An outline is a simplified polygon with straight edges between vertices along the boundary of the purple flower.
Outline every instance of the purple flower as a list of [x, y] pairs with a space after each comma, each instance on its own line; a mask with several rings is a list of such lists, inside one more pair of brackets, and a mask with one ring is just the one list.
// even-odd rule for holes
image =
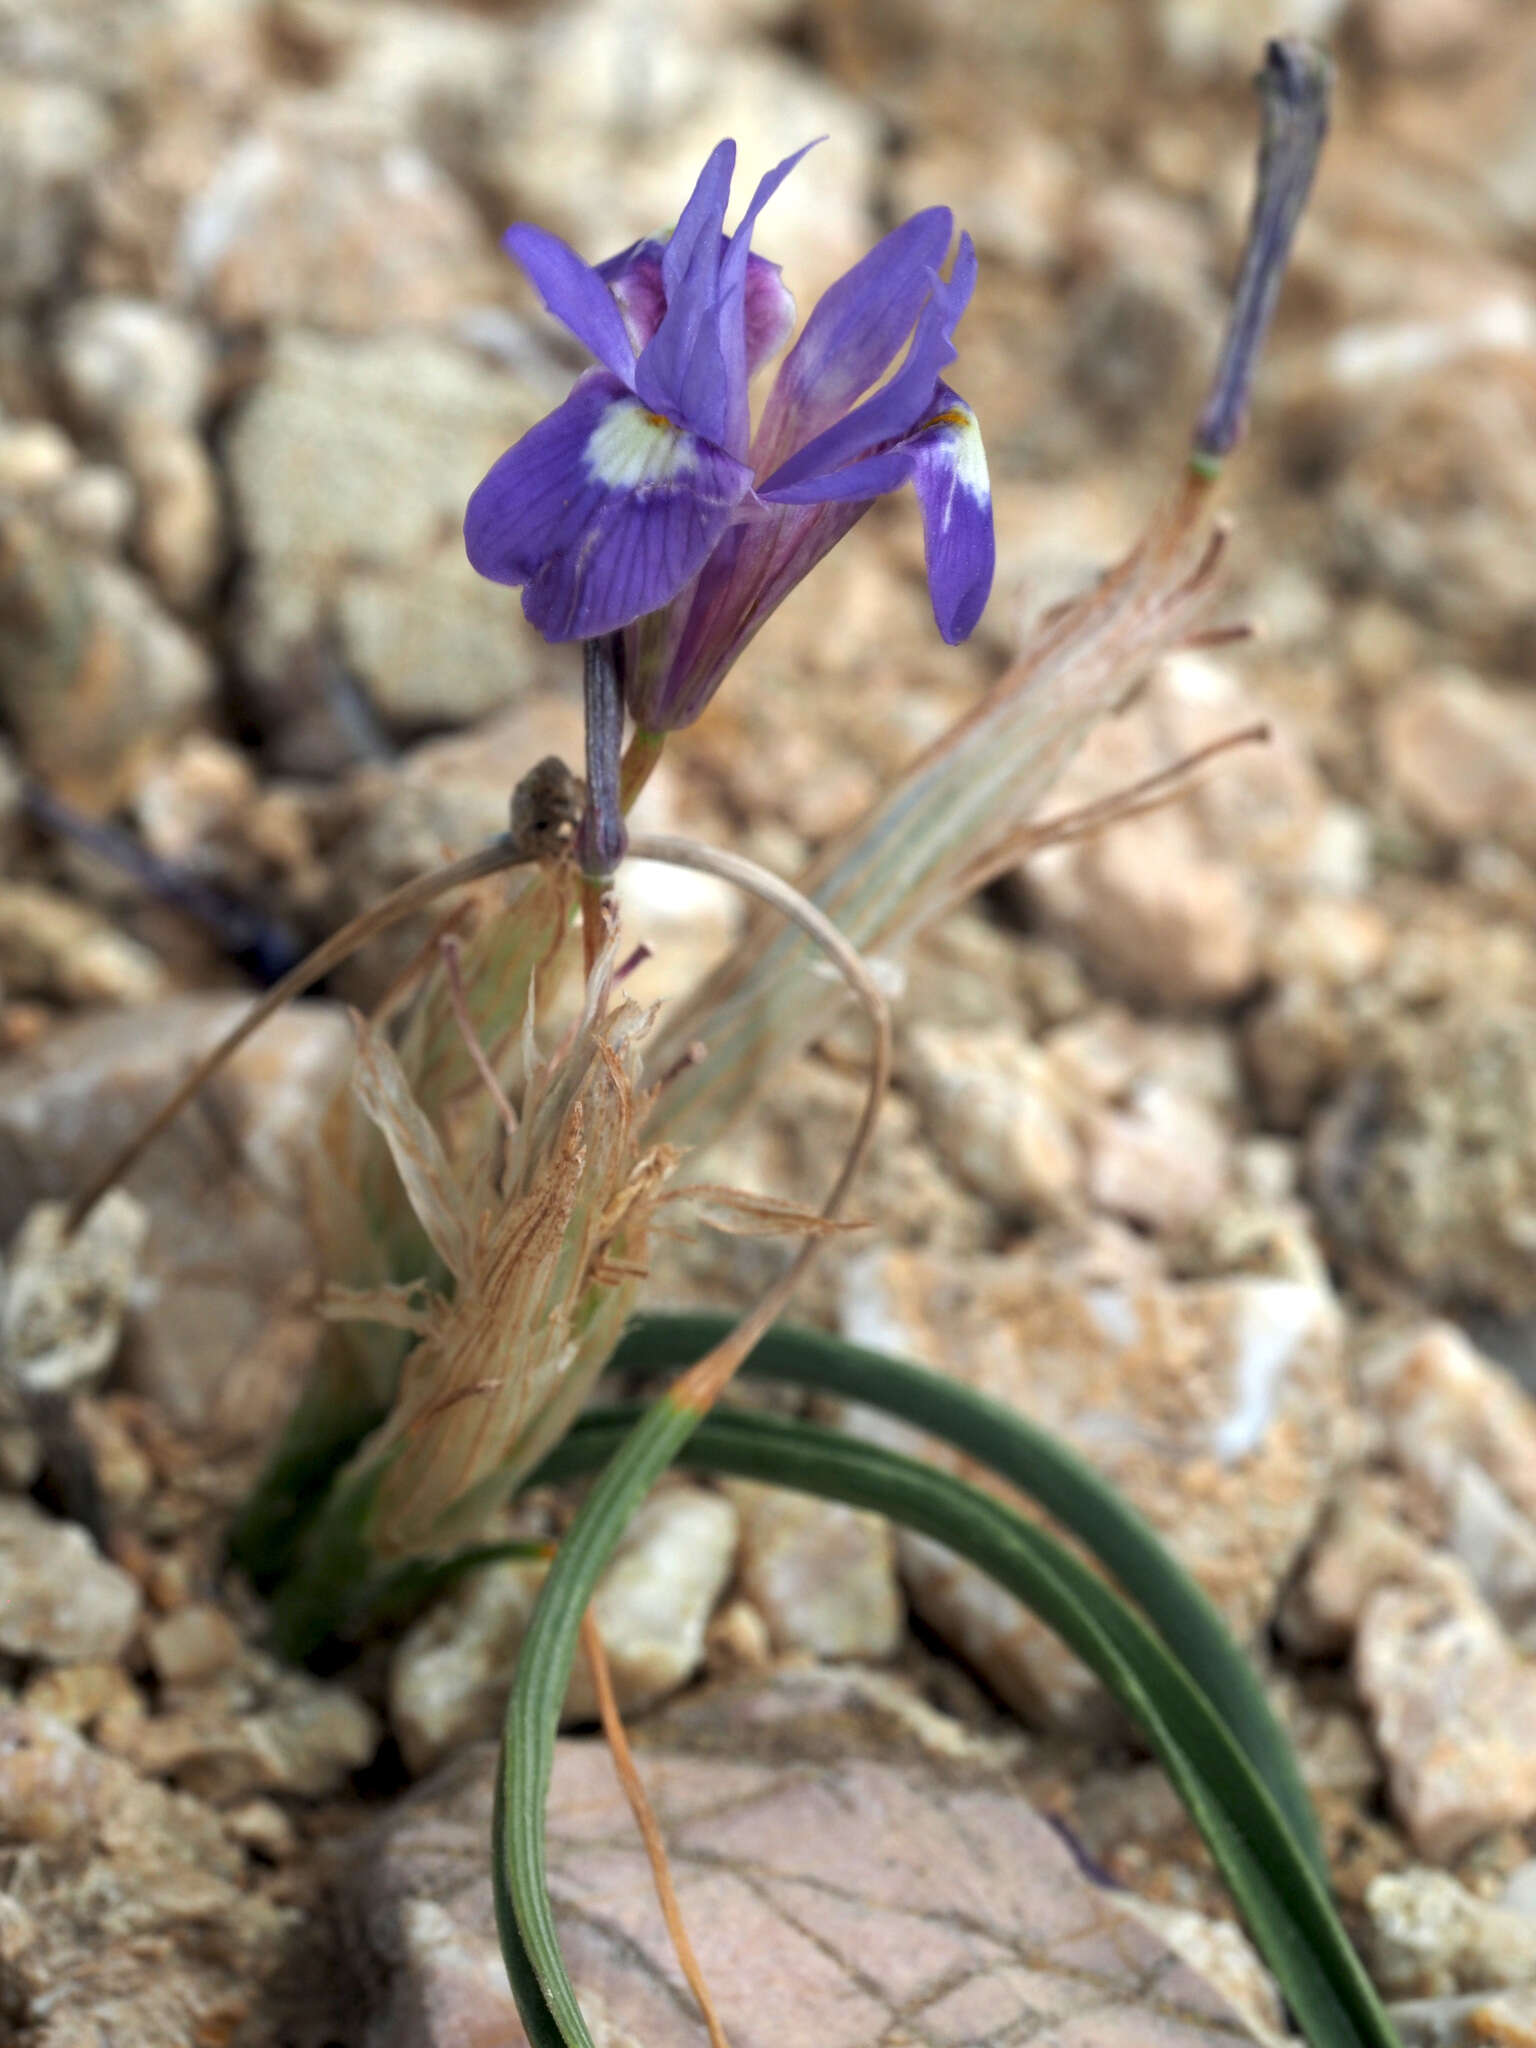
[[741, 649], [781, 600], [880, 496], [911, 480], [921, 505], [931, 598], [940, 635], [953, 644], [973, 631], [989, 593], [995, 557], [987, 469], [974, 414], [940, 377], [956, 354], [950, 337], [975, 288], [975, 249], [963, 234], [947, 281], [938, 273], [954, 233], [950, 211], [932, 207], [897, 227], [825, 294], [781, 365], [754, 434], [748, 404], [749, 378], [789, 337], [795, 308], [775, 266], [749, 250], [757, 215], [804, 153], [788, 157], [762, 180], [739, 227], [723, 233], [736, 147], [726, 140], [715, 148], [670, 238], [642, 241], [594, 269], [551, 233], [519, 224], [504, 239], [550, 309], [597, 358], [566, 401], [501, 457], [471, 497], [464, 524], [469, 561], [485, 577], [522, 587], [526, 616], [549, 640], [587, 640], [621, 631], [625, 704], [639, 726], [658, 731], [685, 726], [701, 713]]

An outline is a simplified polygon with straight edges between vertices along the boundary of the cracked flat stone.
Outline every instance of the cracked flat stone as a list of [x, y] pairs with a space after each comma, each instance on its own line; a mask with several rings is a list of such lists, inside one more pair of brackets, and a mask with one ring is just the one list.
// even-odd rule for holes
[[[991, 1784], [940, 1783], [937, 1773], [867, 1758], [781, 1764], [648, 1752], [641, 1764], [666, 1837], [682, 1910], [733, 2048], [816, 2042], [819, 2048], [872, 2048], [906, 2038], [945, 2048], [999, 2048], [1027, 2037], [1045, 2048], [1198, 2048], [1257, 2039], [1222, 1994], [1178, 1956], [1160, 1934], [1085, 1876], [1059, 1836], [1020, 1796]], [[370, 1993], [369, 2048], [512, 2048], [524, 2041], [501, 1970], [484, 1851], [496, 1769], [493, 1749], [478, 1744], [430, 1779], [356, 1849], [349, 1863], [344, 1906]], [[605, 1750], [594, 1742], [565, 1741], [558, 1750], [550, 1817], [550, 1882], [569, 1968], [596, 2039], [659, 2048], [693, 2048], [701, 2029], [665, 1935], [640, 1844]]]

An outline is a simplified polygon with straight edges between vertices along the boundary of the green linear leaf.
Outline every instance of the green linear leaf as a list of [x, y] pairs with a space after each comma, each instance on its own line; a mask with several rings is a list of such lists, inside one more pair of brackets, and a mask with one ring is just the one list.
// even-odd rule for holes
[[[535, 2026], [553, 2019], [565, 2048], [593, 2048], [561, 1956], [546, 1883], [545, 1818], [560, 1713], [578, 1641], [581, 1617], [601, 1572], [650, 1487], [676, 1456], [700, 1419], [664, 1397], [650, 1406], [608, 1461], [560, 1545], [535, 1607], [519, 1660], [506, 1713], [493, 1824], [492, 1873], [498, 1931], [513, 1993], [535, 2048], [548, 2036], [535, 2034]], [[614, 1448], [611, 1435], [588, 1457], [568, 1454], [569, 1437], [557, 1452], [566, 1473], [591, 1471]]]
[[[1310, 1799], [1291, 1750], [1250, 1663], [1232, 1639], [1217, 1610], [1139, 1513], [1075, 1452], [1018, 1413], [933, 1369], [855, 1345], [818, 1331], [781, 1323], [760, 1341], [741, 1369], [742, 1376], [787, 1383], [843, 1397], [900, 1418], [957, 1448], [1040, 1503], [1097, 1558], [1137, 1603], [1211, 1701], [1264, 1780], [1318, 1873], [1327, 1880], [1326, 1858]], [[612, 1360], [612, 1370], [648, 1373], [685, 1367], [714, 1346], [734, 1325], [729, 1314], [686, 1313], [637, 1315]]]
[[633, 1507], [669, 1459], [791, 1486], [874, 1509], [947, 1544], [1029, 1602], [1094, 1670], [1143, 1728], [1193, 1815], [1312, 2048], [1396, 2048], [1390, 2025], [1334, 1913], [1328, 1893], [1246, 1755], [1196, 1685], [1132, 1608], [1058, 1540], [981, 1490], [905, 1457], [802, 1423], [751, 1413], [718, 1415], [699, 1421], [664, 1398], [635, 1419], [633, 1409], [585, 1419], [544, 1466], [540, 1478], [570, 1477], [610, 1458], [555, 1562], [524, 1647], [506, 1721], [494, 1853], [498, 1917], [519, 2002], [535, 1983], [568, 2048], [591, 2048], [558, 1947], [544, 1876], [545, 1810], [558, 1716], [585, 1602]]

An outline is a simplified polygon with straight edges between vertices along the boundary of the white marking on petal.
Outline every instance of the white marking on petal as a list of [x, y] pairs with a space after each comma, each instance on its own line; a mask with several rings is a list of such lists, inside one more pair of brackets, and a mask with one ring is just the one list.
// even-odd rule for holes
[[589, 437], [583, 456], [589, 472], [609, 489], [631, 491], [643, 486], [667, 483], [697, 467], [697, 458], [689, 437], [660, 414], [653, 413], [637, 402], [626, 399], [613, 402]]
[[976, 504], [983, 507], [990, 503], [989, 472], [981, 435], [974, 413], [961, 401], [954, 401], [947, 410], [961, 417], [955, 424], [951, 440], [956, 480]]

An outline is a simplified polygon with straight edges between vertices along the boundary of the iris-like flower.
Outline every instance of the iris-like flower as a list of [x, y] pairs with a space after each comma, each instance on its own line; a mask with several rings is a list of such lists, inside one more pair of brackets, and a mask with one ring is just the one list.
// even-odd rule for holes
[[522, 587], [526, 616], [550, 641], [588, 640], [622, 631], [625, 704], [639, 727], [661, 732], [690, 724], [703, 710], [744, 644], [793, 587], [880, 496], [912, 481], [922, 510], [930, 592], [941, 637], [958, 643], [975, 627], [989, 594], [995, 553], [986, 463], [973, 411], [940, 377], [956, 354], [950, 337], [973, 292], [977, 259], [963, 234], [947, 281], [939, 273], [954, 234], [950, 211], [932, 207], [898, 226], [825, 294], [781, 366], [754, 434], [749, 409], [748, 380], [789, 338], [795, 307], [776, 266], [749, 250], [758, 214], [806, 151], [787, 158], [763, 179], [734, 234], [723, 233], [736, 146], [718, 144], [669, 238], [642, 241], [593, 269], [556, 236], [529, 224], [512, 227], [504, 241], [553, 312], [598, 360], [563, 403], [502, 456], [472, 496], [464, 525], [470, 562], [483, 576]]

